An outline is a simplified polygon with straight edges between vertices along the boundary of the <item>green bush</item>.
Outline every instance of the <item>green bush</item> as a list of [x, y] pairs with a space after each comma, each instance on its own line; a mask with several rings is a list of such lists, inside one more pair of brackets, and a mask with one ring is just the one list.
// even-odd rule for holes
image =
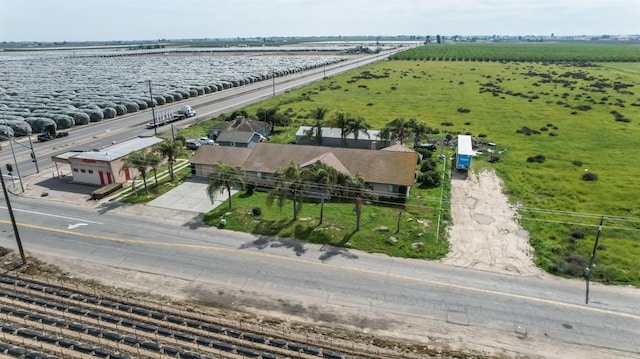
[[588, 172], [589, 173], [584, 173], [581, 178], [586, 181], [594, 181], [598, 180], [598, 178], [597, 174]]

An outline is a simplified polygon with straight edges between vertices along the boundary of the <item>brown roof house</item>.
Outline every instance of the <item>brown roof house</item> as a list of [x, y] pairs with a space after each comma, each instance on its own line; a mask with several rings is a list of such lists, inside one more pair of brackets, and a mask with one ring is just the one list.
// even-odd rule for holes
[[399, 200], [406, 199], [410, 187], [415, 181], [415, 168], [418, 157], [417, 152], [393, 151], [373, 151], [369, 150], [285, 144], [257, 143], [254, 149], [231, 148], [220, 146], [201, 146], [191, 159], [192, 173], [198, 176], [206, 176], [214, 170], [214, 165], [219, 162], [239, 167], [245, 171], [246, 181], [255, 184], [260, 187], [272, 187], [273, 183], [272, 175], [278, 168], [286, 168], [292, 160], [303, 168], [319, 161], [330, 165], [343, 173], [352, 175], [359, 174], [363, 176], [368, 187], [378, 194], [379, 198], [389, 198]]
[[223, 122], [209, 129], [208, 133], [208, 137], [214, 140], [219, 146], [226, 146], [252, 148], [259, 142], [263, 142], [270, 136], [270, 128], [267, 122], [249, 119], [242, 116], [238, 116], [234, 120]]

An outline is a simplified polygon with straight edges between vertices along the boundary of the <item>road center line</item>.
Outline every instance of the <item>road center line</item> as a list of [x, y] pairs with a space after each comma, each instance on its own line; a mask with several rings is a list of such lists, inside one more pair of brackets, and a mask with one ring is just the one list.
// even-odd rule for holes
[[[241, 253], [244, 255], [250, 255], [315, 265], [376, 275], [383, 277], [390, 277], [432, 285], [459, 289], [535, 302], [600, 313], [640, 320], [640, 315], [609, 310], [570, 303], [556, 301], [542, 298], [530, 297], [523, 295], [492, 290], [470, 287], [462, 285], [437, 281], [397, 274], [349, 266], [328, 263], [299, 258], [295, 258], [272, 254], [241, 249], [212, 246], [184, 244], [164, 242], [154, 242], [146, 240], [137, 240], [106, 236], [83, 233], [29, 224], [25, 224], [19, 223], [20, 226], [30, 228], [72, 235], [74, 236], [98, 239], [109, 241], [150, 246], [167, 247], [173, 247], [234, 253]], [[11, 223], [4, 220], [0, 220], [0, 223]]]

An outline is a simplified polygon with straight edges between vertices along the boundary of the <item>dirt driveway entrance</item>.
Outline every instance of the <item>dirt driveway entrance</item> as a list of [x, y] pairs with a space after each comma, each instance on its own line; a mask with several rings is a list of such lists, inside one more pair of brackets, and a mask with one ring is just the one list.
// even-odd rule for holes
[[441, 262], [462, 267], [519, 275], [543, 275], [544, 273], [533, 264], [533, 251], [528, 241], [528, 233], [519, 226], [514, 208], [509, 203], [507, 198], [503, 192], [502, 182], [493, 170], [485, 170], [477, 174], [472, 171], [468, 172], [458, 172], [454, 170], [451, 182], [451, 206], [452, 224], [449, 231], [450, 252]]

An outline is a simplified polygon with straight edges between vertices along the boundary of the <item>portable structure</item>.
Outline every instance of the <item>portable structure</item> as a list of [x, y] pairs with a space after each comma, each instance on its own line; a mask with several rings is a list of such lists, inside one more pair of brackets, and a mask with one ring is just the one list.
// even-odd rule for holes
[[469, 169], [471, 165], [471, 157], [473, 156], [472, 143], [471, 136], [467, 135], [458, 135], [457, 149], [456, 160], [456, 169]]

